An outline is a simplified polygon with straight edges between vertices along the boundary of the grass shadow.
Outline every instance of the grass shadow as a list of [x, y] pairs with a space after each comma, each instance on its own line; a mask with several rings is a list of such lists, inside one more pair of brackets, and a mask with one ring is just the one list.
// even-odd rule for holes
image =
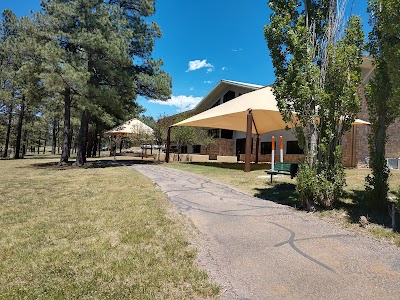
[[280, 183], [273, 183], [271, 187], [263, 188], [256, 188], [257, 192], [254, 196], [265, 200], [269, 200], [280, 204], [289, 206], [293, 207], [297, 209], [303, 209], [302, 203], [298, 199], [296, 191], [296, 185], [292, 183], [287, 183], [284, 182]]
[[140, 164], [146, 164], [144, 165], [150, 164], [152, 165], [159, 164], [163, 163], [157, 160], [147, 160], [137, 159], [119, 160], [115, 160], [111, 158], [112, 159], [106, 159], [89, 162], [85, 168], [91, 169], [94, 168], [106, 168], [115, 167], [128, 166]]
[[358, 223], [361, 216], [366, 216], [370, 223], [372, 223], [384, 226], [390, 228], [391, 224], [391, 218], [387, 212], [381, 212], [374, 209], [369, 206], [367, 201], [368, 197], [368, 193], [364, 190], [352, 190], [345, 193], [341, 199], [335, 203], [334, 208], [339, 209], [345, 210], [348, 216], [349, 222], [354, 223]]
[[[59, 170], [64, 170], [77, 168], [77, 169], [81, 168], [86, 169], [107, 168], [127, 166], [138, 164], [158, 164], [163, 163], [156, 160], [129, 159], [119, 160], [115, 160], [112, 158], [108, 159], [94, 160], [89, 161], [84, 165], [80, 167], [74, 165], [74, 161], [69, 161], [67, 164], [59, 165], [59, 162], [34, 163], [29, 165], [28, 168], [42, 169]], [[26, 166], [20, 168], [26, 168]]]

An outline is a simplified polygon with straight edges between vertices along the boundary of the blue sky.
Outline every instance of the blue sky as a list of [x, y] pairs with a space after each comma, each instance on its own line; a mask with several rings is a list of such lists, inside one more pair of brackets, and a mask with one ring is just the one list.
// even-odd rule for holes
[[[267, 46], [263, 34], [263, 26], [269, 22], [270, 11], [267, 4], [267, 0], [253, 0], [249, 1], [237, 0], [224, 1], [220, 0], [157, 0], [156, 5], [156, 13], [151, 19], [160, 25], [164, 36], [157, 41], [154, 53], [154, 58], [161, 58], [164, 62], [164, 70], [171, 74], [173, 81], [171, 100], [163, 104], [145, 99], [139, 99], [139, 103], [146, 108], [146, 115], [158, 116], [162, 114], [170, 115], [193, 107], [222, 79], [246, 82], [255, 84], [266, 85], [274, 82], [274, 77], [272, 65]], [[39, 0], [0, 0], [0, 10], [11, 9], [19, 16], [28, 15], [31, 10], [36, 11], [40, 9]], [[367, 0], [354, 0], [349, 2], [353, 13], [361, 16], [363, 20], [364, 30], [368, 32]]]

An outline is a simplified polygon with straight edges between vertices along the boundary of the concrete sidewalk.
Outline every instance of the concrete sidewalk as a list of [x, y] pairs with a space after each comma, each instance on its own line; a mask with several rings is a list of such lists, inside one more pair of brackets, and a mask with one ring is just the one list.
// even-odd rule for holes
[[348, 231], [319, 219], [311, 214], [296, 211], [288, 207], [250, 196], [234, 189], [201, 176], [155, 165], [136, 165], [132, 167], [152, 179], [166, 193], [176, 209], [188, 217], [201, 232], [200, 255], [200, 262], [207, 270], [211, 279], [222, 286], [221, 299], [400, 299], [400, 248]]

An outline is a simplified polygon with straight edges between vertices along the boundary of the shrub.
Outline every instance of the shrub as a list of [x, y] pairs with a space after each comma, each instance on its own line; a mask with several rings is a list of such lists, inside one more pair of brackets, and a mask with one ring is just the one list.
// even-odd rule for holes
[[334, 203], [343, 194], [343, 187], [345, 184], [345, 175], [343, 169], [336, 165], [330, 170], [319, 170], [319, 164], [317, 163], [311, 168], [307, 163], [303, 163], [299, 168], [296, 189], [302, 202], [307, 210], [313, 210], [315, 205], [324, 209], [332, 209]]

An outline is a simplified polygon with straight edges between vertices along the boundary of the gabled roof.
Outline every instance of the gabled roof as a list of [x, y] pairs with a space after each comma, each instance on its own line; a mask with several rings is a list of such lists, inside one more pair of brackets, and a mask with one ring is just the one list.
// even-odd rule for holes
[[188, 113], [198, 113], [210, 108], [210, 106], [214, 104], [213, 101], [215, 101], [218, 96], [226, 89], [230, 87], [238, 87], [247, 90], [248, 92], [253, 91], [259, 89], [263, 87], [262, 85], [252, 84], [242, 82], [227, 80], [220, 80], [214, 87], [197, 105], [197, 106], [193, 109]]
[[139, 120], [137, 119], [130, 119], [122, 124], [117, 126], [110, 130], [104, 133], [111, 136], [122, 136], [126, 137], [133, 134], [146, 134], [150, 135], [153, 134], [153, 129], [148, 126]]

